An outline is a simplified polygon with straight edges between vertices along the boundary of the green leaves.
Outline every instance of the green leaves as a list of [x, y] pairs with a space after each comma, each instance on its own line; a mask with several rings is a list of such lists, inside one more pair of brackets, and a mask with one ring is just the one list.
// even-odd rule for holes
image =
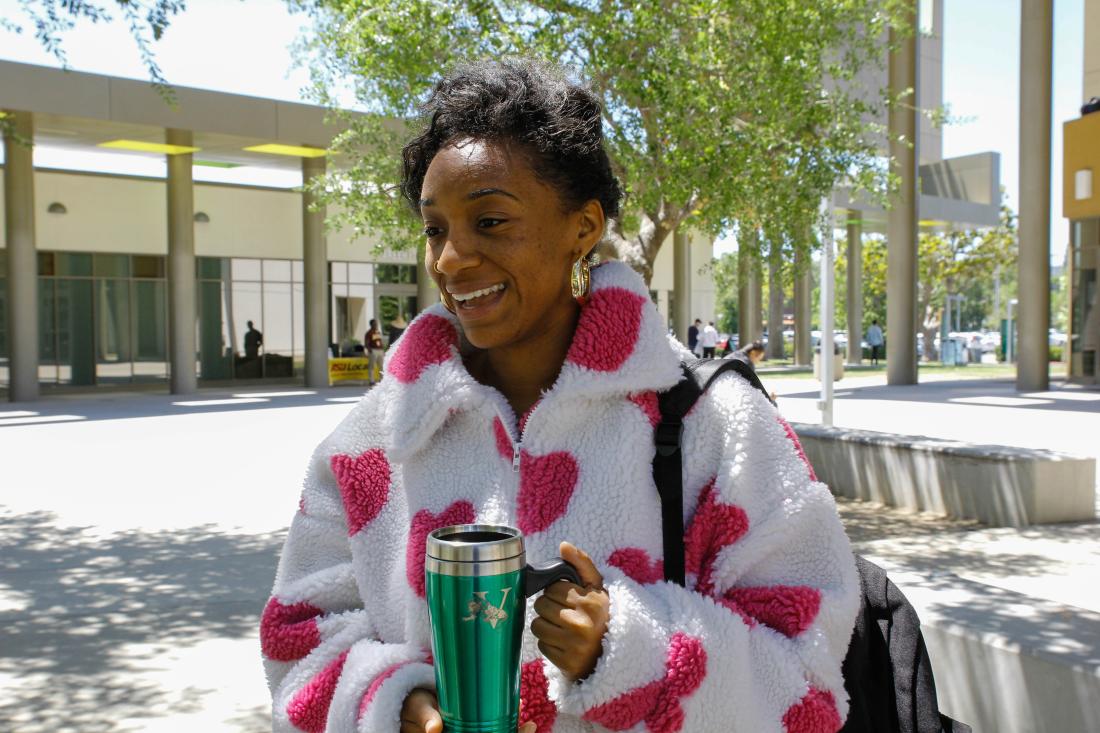
[[777, 233], [805, 248], [820, 199], [841, 181], [884, 198], [890, 182], [876, 145], [882, 131], [871, 122], [886, 102], [881, 90], [858, 88], [859, 71], [885, 64], [883, 37], [889, 22], [903, 22], [899, 0], [584, 0], [291, 0], [291, 6], [310, 14], [315, 25], [301, 46], [318, 101], [339, 107], [340, 92], [350, 88], [369, 121], [348, 118], [349, 130], [334, 145], [338, 157], [351, 164], [327, 185], [329, 201], [342, 206], [341, 220], [395, 247], [416, 241], [392, 194], [405, 121], [413, 122], [418, 104], [448, 68], [463, 60], [522, 54], [563, 64], [598, 93], [605, 105], [604, 122], [607, 145], [628, 196], [629, 219], [612, 228], [610, 238], [621, 256], [648, 275], [666, 235], [682, 223], [715, 235], [739, 220]]

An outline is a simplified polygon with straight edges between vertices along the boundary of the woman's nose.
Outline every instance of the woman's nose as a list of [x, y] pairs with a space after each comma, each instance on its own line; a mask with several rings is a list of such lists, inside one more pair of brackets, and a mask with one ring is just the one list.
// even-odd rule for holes
[[480, 257], [475, 248], [470, 246], [449, 234], [437, 255], [435, 266], [444, 275], [454, 275], [461, 271], [475, 266], [480, 263]]

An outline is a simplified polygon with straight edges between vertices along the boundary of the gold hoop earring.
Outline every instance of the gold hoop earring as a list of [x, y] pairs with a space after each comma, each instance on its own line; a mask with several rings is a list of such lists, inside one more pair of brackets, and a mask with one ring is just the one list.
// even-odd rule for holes
[[589, 295], [591, 286], [591, 266], [587, 256], [583, 256], [573, 264], [570, 277], [571, 291], [572, 296], [580, 305], [584, 305]]

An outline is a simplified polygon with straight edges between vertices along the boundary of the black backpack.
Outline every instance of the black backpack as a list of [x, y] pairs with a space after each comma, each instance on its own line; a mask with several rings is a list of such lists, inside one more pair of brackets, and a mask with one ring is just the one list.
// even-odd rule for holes
[[[842, 668], [851, 708], [841, 733], [970, 733], [970, 728], [939, 713], [934, 677], [916, 612], [881, 568], [856, 554], [855, 559], [861, 582], [860, 609]], [[737, 353], [724, 359], [700, 359], [683, 362], [684, 378], [674, 387], [658, 396], [661, 418], [655, 430], [656, 450], [652, 472], [661, 498], [665, 580], [685, 585], [681, 439], [683, 418], [715, 379], [731, 369], [768, 397], [752, 365], [744, 355]]]

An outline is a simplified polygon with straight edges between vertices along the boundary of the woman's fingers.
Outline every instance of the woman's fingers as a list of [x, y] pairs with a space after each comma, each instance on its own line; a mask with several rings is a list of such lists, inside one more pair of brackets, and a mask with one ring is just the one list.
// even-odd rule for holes
[[560, 612], [569, 607], [552, 596], [545, 593], [538, 597], [533, 605], [536, 614], [551, 621], [555, 620]]
[[576, 569], [581, 580], [581, 585], [590, 588], [602, 588], [603, 582], [602, 576], [587, 553], [568, 542], [561, 542], [559, 548], [561, 557]]
[[528, 722], [519, 727], [519, 733], [537, 733], [537, 729], [535, 723], [531, 722]]
[[543, 641], [553, 646], [566, 649], [569, 645], [573, 636], [570, 632], [558, 626], [543, 618], [539, 617], [534, 620], [531, 625], [531, 631], [538, 640]]
[[442, 719], [439, 713], [437, 699], [434, 693], [430, 691], [416, 688], [406, 697], [401, 713], [401, 733], [443, 733], [443, 726]]

